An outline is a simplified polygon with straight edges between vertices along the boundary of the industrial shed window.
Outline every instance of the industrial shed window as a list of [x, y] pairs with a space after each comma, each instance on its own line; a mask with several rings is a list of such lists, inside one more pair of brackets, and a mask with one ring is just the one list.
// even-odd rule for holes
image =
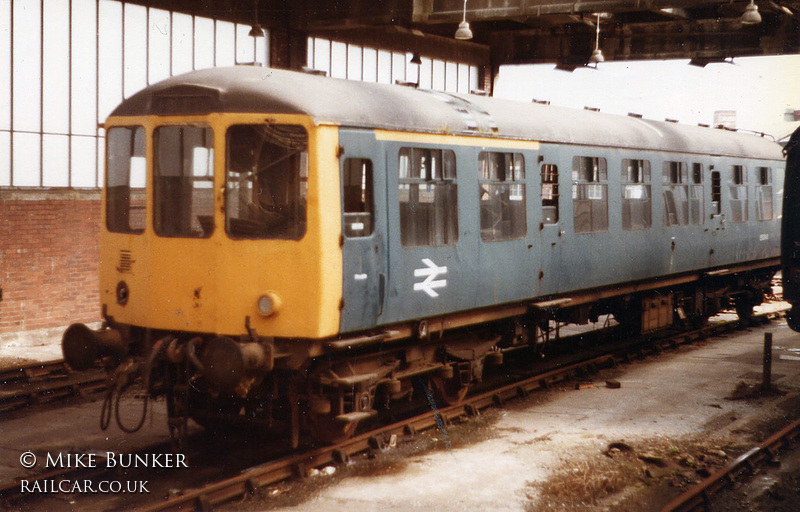
[[700, 225], [704, 224], [704, 199], [703, 176], [703, 164], [699, 163], [692, 163], [691, 184], [689, 188], [690, 193], [689, 202], [689, 214], [691, 224]]
[[772, 169], [767, 167], [757, 167], [758, 186], [756, 188], [756, 219], [760, 221], [768, 220], [772, 220], [774, 215], [773, 209], [772, 186]]
[[253, 239], [277, 239], [300, 240], [306, 231], [306, 212], [308, 181], [308, 134], [303, 126], [289, 124], [261, 124], [257, 125], [236, 125], [229, 128], [227, 134], [226, 210], [226, 231], [232, 238]]
[[749, 202], [747, 186], [747, 168], [741, 165], [733, 165], [731, 169], [731, 181], [729, 185], [731, 213], [731, 222], [738, 223], [748, 221], [748, 216]]
[[665, 211], [665, 226], [686, 226], [689, 222], [689, 203], [688, 170], [687, 164], [683, 162], [669, 161], [665, 161], [662, 168], [663, 172], [663, 192]]
[[524, 238], [526, 234], [526, 198], [524, 157], [518, 153], [479, 152], [479, 190], [481, 237], [483, 241], [497, 241]]
[[558, 209], [559, 203], [558, 176], [558, 167], [554, 164], [543, 164], [541, 167], [541, 190], [542, 212], [542, 224], [550, 225], [558, 223], [559, 217]]
[[458, 238], [456, 167], [455, 153], [450, 150], [419, 148], [401, 148], [399, 154], [399, 198], [401, 241], [403, 246], [434, 246], [455, 244]]
[[154, 134], [154, 227], [157, 235], [167, 237], [209, 238], [213, 231], [214, 194], [213, 179], [213, 146], [214, 142], [213, 131], [209, 128], [197, 126], [181, 125], [179, 126], [164, 126], [157, 128]]
[[651, 171], [650, 162], [645, 160], [639, 160], [623, 159], [622, 164], [622, 227], [626, 230], [638, 230], [650, 228], [652, 224], [651, 201]]
[[573, 194], [574, 228], [576, 233], [604, 232], [608, 230], [607, 162], [605, 158], [575, 156], [573, 160]]
[[371, 159], [347, 158], [344, 163], [343, 182], [344, 228], [345, 235], [349, 237], [360, 237], [370, 235], [373, 231], [373, 173]]
[[106, 226], [109, 231], [120, 233], [141, 233], [145, 230], [146, 200], [146, 188], [145, 130], [141, 127], [111, 127], [106, 136], [107, 152], [107, 185], [106, 208]]

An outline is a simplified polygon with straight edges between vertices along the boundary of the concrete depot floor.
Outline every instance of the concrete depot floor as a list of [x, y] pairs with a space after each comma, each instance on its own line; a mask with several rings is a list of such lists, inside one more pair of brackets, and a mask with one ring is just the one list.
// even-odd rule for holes
[[[457, 426], [448, 432], [454, 444], [447, 450], [441, 440], [448, 434], [435, 433], [439, 440], [434, 449], [403, 457], [373, 469], [340, 472], [333, 476], [316, 476], [312, 485], [292, 483], [264, 493], [267, 497], [229, 506], [235, 510], [276, 510], [287, 512], [342, 510], [365, 511], [478, 510], [523, 511], [553, 510], [553, 504], [541, 498], [541, 486], [578, 461], [595, 457], [607, 450], [610, 441], [623, 441], [641, 452], [654, 445], [678, 445], [686, 439], [706, 439], [715, 446], [748, 445], [765, 432], [754, 432], [751, 427], [761, 416], [782, 416], [787, 403], [799, 403], [800, 376], [800, 335], [790, 331], [783, 320], [755, 327], [614, 368], [593, 376], [594, 387], [579, 390], [567, 385], [532, 395], [488, 414], [480, 433], [472, 438], [459, 435]], [[28, 436], [25, 417], [0, 423], [0, 481], [20, 473], [18, 458], [23, 450], [49, 449]], [[110, 438], [97, 427], [100, 401], [80, 405], [73, 424], [53, 425], [53, 436], [83, 428], [88, 434], [79, 450], [121, 449], [123, 434], [116, 432]], [[743, 400], [729, 400], [738, 383], [757, 384], [760, 380], [764, 332], [774, 333], [773, 373], [776, 384], [789, 393], [783, 396]], [[15, 347], [0, 344], [0, 357], [48, 360], [59, 357], [59, 350], [40, 348], [41, 357], [20, 341]], [[617, 510], [620, 498], [613, 496], [596, 504], [574, 510]], [[622, 383], [619, 389], [606, 388], [603, 380], [613, 378]], [[152, 429], [147, 437], [166, 435], [166, 427]]]
[[[455, 448], [430, 450], [369, 474], [341, 478], [318, 476], [314, 478], [332, 480], [331, 484], [313, 485], [305, 497], [287, 499], [268, 499], [235, 510], [275, 510], [283, 512], [313, 512], [338, 510], [369, 511], [460, 511], [467, 510], [526, 511], [552, 510], [554, 505], [539, 498], [540, 485], [581, 459], [596, 457], [608, 449], [608, 443], [621, 440], [642, 452], [655, 445], [680, 445], [687, 440], [707, 440], [710, 446], [728, 446], [742, 443], [745, 447], [766, 432], [752, 432], [749, 425], [757, 425], [762, 417], [783, 415], [779, 406], [800, 401], [796, 395], [800, 385], [800, 336], [789, 329], [784, 321], [776, 321], [766, 326], [752, 328], [641, 361], [623, 365], [594, 378], [594, 387], [580, 390], [566, 386], [539, 394], [506, 406], [496, 414], [487, 434], [473, 443], [464, 443]], [[747, 400], [729, 400], [738, 383], [759, 384], [762, 370], [763, 339], [765, 331], [774, 333], [773, 373], [775, 381], [788, 395]], [[560, 510], [620, 510], [622, 503], [612, 496], [592, 506], [568, 507]], [[628, 508], [634, 510], [658, 510], [669, 498], [660, 499]], [[608, 389], [600, 378], [614, 378], [622, 384], [620, 389]]]

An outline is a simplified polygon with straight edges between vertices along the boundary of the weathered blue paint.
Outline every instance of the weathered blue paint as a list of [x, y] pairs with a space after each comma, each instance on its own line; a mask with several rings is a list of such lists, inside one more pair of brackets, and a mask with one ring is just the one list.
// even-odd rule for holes
[[[527, 235], [524, 239], [484, 243], [480, 237], [477, 163], [479, 151], [494, 148], [403, 143], [385, 141], [376, 143], [384, 153], [387, 209], [378, 211], [378, 216], [386, 216], [388, 261], [388, 282], [383, 313], [376, 323], [383, 324], [418, 319], [489, 306], [558, 296], [584, 290], [645, 280], [779, 256], [780, 250], [780, 211], [784, 164], [781, 160], [725, 157], [560, 144], [542, 144], [539, 150], [493, 149], [523, 153], [526, 167]], [[398, 183], [398, 151], [411, 146], [454, 150], [457, 162], [459, 238], [455, 245], [431, 247], [403, 247], [400, 242]], [[575, 155], [607, 158], [609, 227], [606, 232], [575, 234], [573, 222], [572, 183], [572, 160]], [[661, 165], [665, 160], [703, 164], [703, 225], [666, 226]], [[621, 165], [623, 159], [647, 159], [651, 165], [651, 209], [652, 225], [649, 229], [626, 231], [622, 229], [621, 200], [622, 196]], [[542, 226], [540, 163], [557, 164], [559, 172], [559, 223]], [[748, 170], [748, 222], [731, 223], [730, 189], [732, 165], [744, 165]], [[770, 221], [757, 221], [755, 208], [756, 166], [771, 167], [774, 216]], [[413, 287], [425, 279], [415, 275], [415, 270], [426, 268], [426, 259], [448, 271], [436, 277], [447, 280], [446, 286], [437, 289], [435, 298]], [[721, 174], [722, 214], [711, 216], [711, 167]]]
[[[342, 333], [369, 328], [381, 322], [387, 274], [386, 231], [386, 179], [384, 153], [381, 143], [376, 142], [373, 131], [344, 129], [339, 130], [340, 144], [344, 151], [340, 158], [340, 176], [343, 176], [345, 161], [351, 158], [371, 160], [373, 168], [373, 201], [375, 213], [373, 220], [373, 230], [370, 235], [363, 237], [350, 237], [343, 235], [342, 243], [343, 257], [342, 277], [343, 281], [343, 305], [340, 322]], [[346, 233], [343, 218], [342, 233]], [[343, 197], [343, 189], [339, 196]]]

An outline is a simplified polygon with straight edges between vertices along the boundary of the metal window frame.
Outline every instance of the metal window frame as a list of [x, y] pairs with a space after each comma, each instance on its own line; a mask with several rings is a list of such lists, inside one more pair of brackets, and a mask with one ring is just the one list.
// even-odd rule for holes
[[[66, 87], [68, 99], [66, 131], [44, 129], [46, 119], [44, 77], [45, 30], [44, 23], [49, 4], [44, 0], [39, 0], [39, 61], [38, 78], [40, 85], [38, 99], [39, 109], [38, 130], [18, 130], [13, 110], [18, 100], [14, 93], [15, 80], [19, 78], [13, 64], [20, 51], [13, 45], [16, 32], [15, 19], [20, 10], [14, 1], [9, 2], [9, 51], [8, 55], [9, 83], [9, 129], [0, 129], [0, 133], [9, 133], [9, 150], [8, 155], [9, 173], [8, 184], [0, 185], [0, 189], [13, 189], [23, 187], [16, 184], [21, 174], [14, 169], [15, 148], [18, 135], [29, 134], [38, 136], [39, 148], [38, 185], [31, 188], [40, 189], [75, 189], [73, 158], [76, 154], [72, 147], [76, 138], [94, 138], [94, 186], [78, 188], [98, 189], [102, 187], [102, 167], [104, 163], [100, 153], [105, 146], [104, 141], [105, 135], [100, 117], [100, 75], [101, 67], [99, 23], [101, 14], [100, 0], [81, 0], [88, 10], [90, 1], [94, 1], [95, 25], [94, 47], [94, 117], [97, 127], [94, 134], [76, 133], [73, 118], [75, 106], [73, 81], [75, 77], [73, 41], [76, 33], [74, 25], [76, 0], [67, 0], [68, 15], [66, 20], [68, 44]], [[67, 137], [66, 161], [59, 171], [66, 173], [66, 186], [45, 186], [44, 181], [44, 137], [53, 135]], [[125, 53], [126, 29], [126, 9], [128, 5], [141, 6], [124, 0], [118, 0], [120, 7], [120, 30], [121, 58], [119, 64], [121, 68], [120, 81], [121, 97], [125, 100], [126, 57]], [[187, 13], [192, 19], [192, 36], [191, 40], [192, 70], [196, 69], [197, 47], [197, 33], [196, 22], [198, 18], [213, 20], [213, 65], [217, 66], [217, 23], [224, 20]], [[169, 61], [169, 74], [174, 75], [174, 14], [178, 11], [168, 10], [170, 20]], [[151, 84], [150, 75], [150, 39], [149, 27], [145, 34], [145, 59], [143, 63], [147, 86]], [[238, 28], [246, 24], [223, 21], [234, 26], [234, 41], [232, 49], [235, 63], [240, 43], [249, 45], [238, 38]], [[268, 49], [263, 56], [259, 56], [256, 38], [252, 38], [254, 61], [269, 64], [269, 54]], [[145, 10], [148, 28], [152, 6], [143, 6]]]

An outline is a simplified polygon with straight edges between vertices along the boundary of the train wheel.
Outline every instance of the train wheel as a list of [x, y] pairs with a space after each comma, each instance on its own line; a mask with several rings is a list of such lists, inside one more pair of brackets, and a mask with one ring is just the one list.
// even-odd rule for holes
[[229, 419], [214, 417], [210, 417], [206, 415], [195, 414], [189, 417], [211, 435], [226, 435], [235, 430], [235, 423]]
[[329, 414], [321, 414], [309, 413], [311, 435], [318, 441], [327, 444], [337, 444], [345, 441], [353, 437], [358, 425], [359, 421], [349, 422], [345, 422], [337, 421], [336, 418]]
[[244, 406], [244, 402], [237, 397], [220, 395], [214, 396], [207, 392], [203, 392], [199, 389], [203, 386], [196, 382], [189, 386], [188, 395], [188, 416], [196, 423], [212, 434], [225, 434], [233, 430], [236, 424], [235, 417], [239, 416]]
[[707, 315], [695, 315], [691, 317], [690, 316], [689, 320], [691, 327], [695, 329], [701, 329], [707, 325], [710, 317]]
[[469, 390], [469, 385], [460, 383], [457, 378], [451, 378], [447, 379], [437, 376], [433, 376], [431, 379], [432, 386], [437, 396], [447, 405], [455, 405], [463, 401]]
[[753, 317], [754, 311], [754, 304], [752, 300], [748, 298], [740, 298], [736, 300], [735, 309], [738, 317], [741, 322], [746, 324], [751, 322]]
[[637, 302], [636, 304], [626, 304], [622, 305], [612, 313], [616, 322], [620, 325], [620, 329], [632, 334], [636, 334], [641, 333], [642, 327], [642, 311], [640, 306]]

